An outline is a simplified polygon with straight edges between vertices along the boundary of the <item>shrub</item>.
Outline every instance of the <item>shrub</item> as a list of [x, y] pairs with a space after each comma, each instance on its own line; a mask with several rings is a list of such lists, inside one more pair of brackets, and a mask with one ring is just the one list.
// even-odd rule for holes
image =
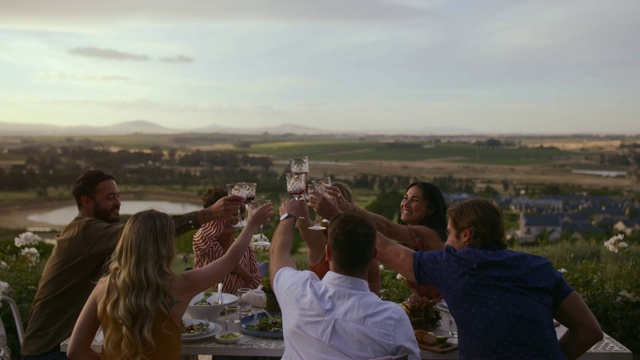
[[640, 339], [638, 335], [638, 325], [640, 321], [640, 279], [637, 275], [640, 268], [640, 247], [634, 244], [621, 246], [623, 242], [621, 237], [614, 237], [607, 242], [599, 241], [567, 242], [524, 249], [524, 251], [537, 254], [548, 259], [554, 264], [555, 268], [563, 272], [566, 280], [583, 298], [598, 320], [603, 330], [608, 334], [631, 350], [635, 354], [640, 353]]
[[[40, 277], [47, 259], [51, 253], [53, 245], [40, 241], [40, 237], [31, 233], [24, 233], [19, 235], [14, 239], [0, 240], [0, 281], [9, 285], [4, 294], [0, 288], [0, 294], [13, 298], [17, 303], [24, 328], [26, 329], [28, 316], [37, 288]], [[7, 342], [12, 354], [12, 358], [19, 359], [20, 346], [16, 328], [9, 306], [2, 306], [0, 310], [0, 315], [7, 331]]]
[[386, 269], [383, 265], [380, 265], [381, 285], [381, 289], [378, 295], [384, 300], [400, 303], [409, 298], [411, 291], [405, 279], [395, 271], [390, 269]]

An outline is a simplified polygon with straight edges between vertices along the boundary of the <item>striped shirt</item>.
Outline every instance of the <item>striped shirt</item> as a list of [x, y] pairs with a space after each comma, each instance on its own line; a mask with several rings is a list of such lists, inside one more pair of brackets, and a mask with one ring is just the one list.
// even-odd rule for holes
[[[225, 251], [218, 240], [218, 236], [222, 231], [224, 227], [223, 221], [218, 220], [205, 224], [198, 230], [194, 236], [192, 245], [195, 257], [194, 268], [200, 268], [223, 256]], [[262, 277], [253, 251], [249, 245], [240, 262], [240, 266], [252, 275], [252, 282], [247, 284], [238, 273], [231, 273], [224, 277], [221, 281], [223, 285], [223, 292], [233, 294], [235, 294], [239, 288], [249, 288], [254, 289], [261, 285]]]

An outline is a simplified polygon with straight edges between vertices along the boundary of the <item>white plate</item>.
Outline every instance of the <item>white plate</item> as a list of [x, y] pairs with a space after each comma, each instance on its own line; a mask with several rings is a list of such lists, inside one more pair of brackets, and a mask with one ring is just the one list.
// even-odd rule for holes
[[203, 322], [208, 324], [208, 330], [202, 333], [196, 334], [182, 334], [182, 340], [189, 340], [202, 339], [213, 336], [217, 334], [222, 331], [222, 327], [215, 323], [200, 319], [183, 319], [185, 326], [187, 326], [198, 323]]
[[440, 301], [435, 305], [438, 310], [445, 312], [449, 312], [449, 309], [447, 303], [444, 301]]

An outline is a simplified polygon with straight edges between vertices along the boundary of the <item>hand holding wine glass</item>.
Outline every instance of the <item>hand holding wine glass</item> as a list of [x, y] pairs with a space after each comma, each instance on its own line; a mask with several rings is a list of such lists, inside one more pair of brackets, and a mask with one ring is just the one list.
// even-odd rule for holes
[[[321, 183], [315, 180], [308, 186], [308, 195], [311, 201], [315, 200], [316, 196], [323, 196], [324, 190]], [[308, 227], [309, 229], [314, 230], [325, 230], [326, 228], [320, 224], [320, 217], [316, 212], [316, 214], [313, 226]]]
[[[253, 215], [254, 211], [264, 205], [269, 204], [273, 207], [271, 200], [265, 200], [259, 199], [261, 200], [255, 200], [249, 204], [249, 218]], [[263, 227], [264, 223], [261, 223], [259, 228], [260, 234], [260, 242], [265, 241], [269, 241], [264, 239], [266, 239], [266, 238], [263, 234]]]
[[246, 217], [248, 208], [247, 205], [248, 204], [255, 199], [256, 188], [257, 184], [253, 183], [240, 182], [233, 184], [226, 184], [228, 195], [236, 195], [242, 197], [245, 206], [244, 207], [245, 212], [243, 218], [235, 227], [241, 227], [246, 225]]
[[[317, 184], [316, 186], [319, 190], [317, 191], [324, 195], [328, 193], [326, 191], [329, 186], [331, 186], [331, 179], [329, 176], [316, 180]], [[329, 220], [323, 218], [321, 222], [328, 223], [329, 223]]]
[[306, 174], [299, 174], [287, 173], [286, 176], [287, 188], [287, 192], [293, 196], [295, 200], [300, 200], [304, 199], [304, 195], [306, 183]]
[[266, 201], [260, 200], [248, 205], [251, 213], [247, 221], [253, 224], [258, 224], [261, 230], [264, 223], [268, 221], [273, 214], [273, 205], [270, 201]]

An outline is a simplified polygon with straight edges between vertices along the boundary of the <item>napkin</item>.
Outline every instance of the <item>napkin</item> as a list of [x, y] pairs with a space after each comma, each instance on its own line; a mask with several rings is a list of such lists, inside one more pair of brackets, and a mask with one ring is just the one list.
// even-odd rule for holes
[[247, 293], [242, 296], [242, 299], [250, 303], [252, 307], [256, 307], [260, 308], [264, 307], [264, 306], [266, 302], [266, 296], [262, 290], [251, 290], [251, 291]]

